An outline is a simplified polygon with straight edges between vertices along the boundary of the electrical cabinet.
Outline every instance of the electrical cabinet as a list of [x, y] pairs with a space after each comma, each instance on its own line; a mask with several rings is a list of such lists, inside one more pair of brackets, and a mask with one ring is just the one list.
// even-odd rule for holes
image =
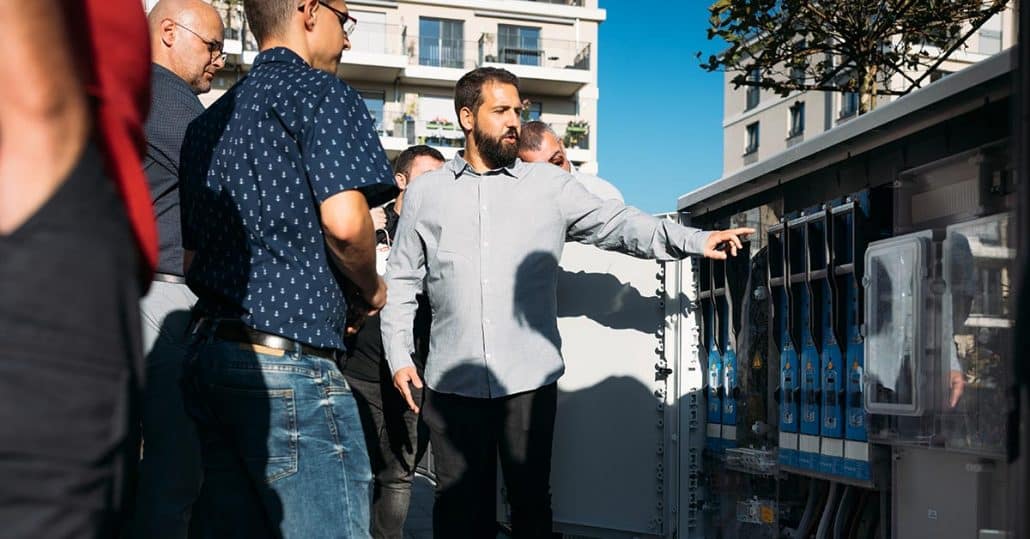
[[687, 537], [1012, 537], [1007, 518], [1017, 509], [1004, 494], [1012, 470], [1005, 457], [1009, 435], [1015, 318], [1012, 305], [1018, 235], [1007, 104], [1011, 61], [1004, 54], [958, 73], [680, 198], [677, 218], [706, 229], [752, 226], [758, 231], [736, 257], [723, 262], [697, 258], [658, 265], [584, 248], [569, 248], [561, 265], [578, 279], [559, 283], [560, 326], [568, 369], [561, 382], [552, 480], [557, 529], [584, 538]]

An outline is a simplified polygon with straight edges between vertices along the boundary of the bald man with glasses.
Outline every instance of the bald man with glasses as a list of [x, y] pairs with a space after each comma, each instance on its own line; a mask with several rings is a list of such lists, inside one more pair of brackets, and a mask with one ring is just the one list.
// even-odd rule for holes
[[208, 92], [217, 71], [224, 66], [223, 41], [224, 27], [220, 16], [212, 6], [200, 0], [160, 0], [149, 13], [152, 61], [152, 96], [150, 113], [145, 125], [147, 144], [144, 165], [158, 226], [159, 252], [157, 271], [149, 292], [142, 301], [144, 346], [147, 360], [146, 387], [143, 404], [143, 430], [144, 446], [136, 508], [131, 529], [135, 538], [186, 538], [192, 505], [199, 493], [202, 480], [199, 444], [194, 425], [185, 413], [179, 384], [186, 355], [186, 336], [190, 310], [197, 298], [185, 284], [181, 234], [178, 173], [181, 148], [188, 124], [205, 109], [196, 95]]

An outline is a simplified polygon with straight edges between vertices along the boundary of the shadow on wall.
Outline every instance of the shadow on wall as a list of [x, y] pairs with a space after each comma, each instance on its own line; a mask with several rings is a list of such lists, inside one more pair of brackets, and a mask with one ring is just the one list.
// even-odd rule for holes
[[[624, 260], [625, 254], [567, 252], [563, 260], [570, 269], [561, 268], [552, 253], [537, 251], [527, 257], [516, 271], [515, 317], [547, 336], [555, 319], [584, 318], [596, 324], [563, 324], [562, 328], [584, 327], [588, 332], [562, 335], [556, 346], [564, 339], [567, 374], [560, 384], [554, 433], [551, 482], [556, 526], [572, 524], [612, 530], [624, 530], [646, 535], [654, 533], [651, 523], [661, 519], [664, 511], [656, 509], [673, 487], [670, 476], [661, 474], [669, 457], [655, 450], [665, 445], [665, 405], [651, 387], [653, 339], [664, 318], [663, 306], [654, 291], [643, 291], [630, 283], [644, 282], [658, 270], [653, 261]], [[556, 276], [547, 288], [525, 280], [547, 270]], [[608, 350], [609, 356], [600, 361], [593, 353]], [[614, 348], [606, 348], [610, 342], [619, 344]], [[530, 296], [530, 292], [549, 296]], [[625, 330], [638, 335], [627, 336]]]
[[[527, 256], [517, 268], [514, 306], [516, 319], [545, 336], [560, 350], [561, 343], [557, 327], [553, 322], [556, 318], [585, 317], [611, 329], [630, 329], [645, 333], [653, 333], [656, 328], [653, 322], [647, 319], [622, 316], [622, 312], [638, 312], [657, 308], [655, 304], [656, 298], [644, 296], [639, 290], [610, 274], [581, 271], [567, 271], [559, 266], [558, 260], [550, 252], [536, 251]], [[537, 276], [557, 273], [557, 281], [548, 283]]]

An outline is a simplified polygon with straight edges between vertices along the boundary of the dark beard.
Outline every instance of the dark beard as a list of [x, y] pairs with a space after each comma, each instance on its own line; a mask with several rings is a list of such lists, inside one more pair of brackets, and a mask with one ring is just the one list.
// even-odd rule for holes
[[[512, 166], [517, 158], [519, 146], [518, 142], [518, 133], [513, 129], [497, 138], [492, 138], [475, 127], [473, 130], [473, 138], [485, 164], [492, 169], [505, 168]], [[508, 134], [514, 134], [516, 138], [515, 143], [507, 146], [501, 139]]]

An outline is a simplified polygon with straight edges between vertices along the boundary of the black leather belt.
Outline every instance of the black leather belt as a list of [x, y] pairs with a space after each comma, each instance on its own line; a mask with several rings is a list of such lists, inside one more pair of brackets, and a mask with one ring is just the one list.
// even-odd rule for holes
[[178, 284], [186, 284], [185, 277], [178, 275], [163, 273], [154, 273], [153, 280], [167, 283]]
[[315, 356], [336, 361], [341, 353], [337, 349], [315, 347], [277, 335], [256, 330], [246, 325], [242, 321], [231, 319], [201, 319], [197, 332], [205, 333], [219, 339], [234, 342], [258, 345], [277, 350]]

